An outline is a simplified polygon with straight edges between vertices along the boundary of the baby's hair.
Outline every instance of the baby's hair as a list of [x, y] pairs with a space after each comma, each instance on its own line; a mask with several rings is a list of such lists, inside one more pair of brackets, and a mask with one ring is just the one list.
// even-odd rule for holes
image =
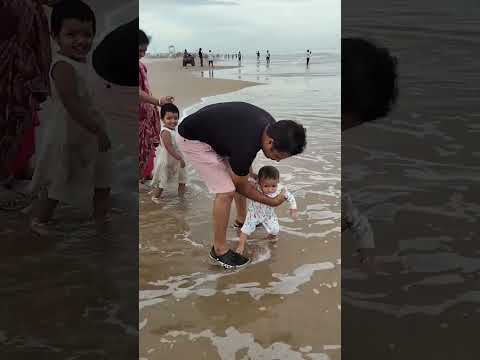
[[164, 118], [167, 112], [179, 114], [179, 110], [177, 106], [171, 103], [164, 104], [166, 105], [161, 106], [160, 115], [162, 119]]
[[150, 39], [143, 30], [139, 29], [138, 38], [138, 42], [139, 46], [146, 45], [148, 46], [150, 42]]
[[53, 36], [57, 36], [61, 31], [64, 21], [68, 19], [73, 19], [78, 20], [81, 22], [92, 22], [93, 28], [93, 33], [96, 34], [96, 20], [95, 15], [91, 8], [85, 3], [79, 0], [64, 0], [54, 5], [51, 14], [51, 31]]
[[280, 176], [278, 169], [273, 166], [264, 166], [259, 170], [258, 175], [258, 179], [260, 180], [269, 179], [274, 180], [278, 180]]
[[397, 99], [398, 94], [397, 75], [397, 62], [396, 58], [392, 56], [387, 48], [378, 45], [370, 41], [360, 38], [342, 38], [341, 43], [341, 93], [342, 113], [346, 114], [349, 113], [356, 115], [362, 122], [372, 121], [385, 116], [390, 112]]

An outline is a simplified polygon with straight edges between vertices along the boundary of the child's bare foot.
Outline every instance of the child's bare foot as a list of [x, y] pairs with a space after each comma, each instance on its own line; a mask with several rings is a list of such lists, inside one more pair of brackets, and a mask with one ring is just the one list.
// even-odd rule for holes
[[178, 194], [180, 195], [184, 195], [186, 192], [186, 184], [179, 184], [178, 187]]
[[37, 235], [42, 236], [47, 236], [52, 234], [51, 223], [47, 222], [40, 222], [37, 218], [36, 220], [35, 218], [31, 220], [30, 225], [30, 230]]
[[245, 249], [245, 243], [240, 243], [237, 248], [236, 251], [239, 254], [244, 255]]
[[152, 202], [154, 202], [156, 204], [160, 204], [160, 198], [162, 194], [163, 190], [164, 189], [159, 188], [155, 188], [157, 189], [154, 189], [153, 194], [151, 198]]

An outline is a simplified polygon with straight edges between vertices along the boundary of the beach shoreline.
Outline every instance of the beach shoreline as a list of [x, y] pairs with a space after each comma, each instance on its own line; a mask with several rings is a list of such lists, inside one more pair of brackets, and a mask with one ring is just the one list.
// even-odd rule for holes
[[[213, 78], [209, 78], [209, 68], [205, 66], [201, 67], [198, 66], [194, 67], [188, 66], [184, 68], [181, 59], [155, 59], [147, 58], [144, 62], [147, 67], [149, 80], [153, 96], [159, 97], [169, 95], [175, 96], [175, 104], [179, 107], [181, 114], [186, 109], [201, 102], [203, 98], [238, 91], [244, 88], [251, 86], [261, 85], [261, 83], [239, 80], [235, 80], [216, 78], [218, 71], [235, 68], [239, 66], [214, 65], [213, 74]], [[195, 75], [205, 72], [204, 77]]]

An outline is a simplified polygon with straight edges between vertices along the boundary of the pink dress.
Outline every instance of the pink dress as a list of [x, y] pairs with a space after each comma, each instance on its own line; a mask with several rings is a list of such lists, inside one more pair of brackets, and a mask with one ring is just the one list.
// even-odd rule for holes
[[[156, 145], [160, 144], [160, 118], [158, 109], [156, 106], [146, 103], [140, 102], [139, 107], [139, 174], [144, 175], [145, 169], [150, 158], [155, 152]], [[143, 63], [139, 61], [139, 83], [140, 89], [144, 91], [150, 95], [151, 93], [147, 75], [147, 68]]]

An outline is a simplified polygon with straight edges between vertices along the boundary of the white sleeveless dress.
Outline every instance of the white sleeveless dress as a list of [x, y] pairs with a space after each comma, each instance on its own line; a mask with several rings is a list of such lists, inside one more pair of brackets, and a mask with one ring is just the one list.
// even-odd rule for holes
[[[157, 148], [154, 172], [152, 182], [152, 186], [164, 189], [169, 182], [173, 181], [176, 176], [179, 184], [186, 184], [187, 179], [186, 168], [181, 168], [179, 161], [171, 156], [166, 149], [162, 142], [161, 145]], [[162, 126], [161, 132], [168, 131], [171, 137], [173, 146], [177, 153], [181, 154], [176, 143], [176, 131]]]
[[77, 78], [77, 89], [82, 106], [86, 109], [92, 118], [97, 120], [100, 126], [106, 129], [106, 123], [103, 116], [95, 107], [93, 101], [94, 97], [91, 76], [92, 69], [89, 64], [76, 61], [60, 54], [55, 54], [51, 65], [50, 76], [52, 87], [52, 95], [45, 105], [44, 109], [45, 127], [40, 141], [42, 145], [38, 151], [35, 170], [31, 188], [33, 193], [38, 193], [42, 190], [46, 190], [48, 197], [66, 203], [82, 208], [91, 207], [95, 188], [109, 188], [111, 183], [112, 164], [110, 151], [101, 153], [98, 148], [98, 138], [78, 124], [68, 113], [59, 96], [51, 73], [54, 66], [59, 62], [66, 62], [74, 68]]

